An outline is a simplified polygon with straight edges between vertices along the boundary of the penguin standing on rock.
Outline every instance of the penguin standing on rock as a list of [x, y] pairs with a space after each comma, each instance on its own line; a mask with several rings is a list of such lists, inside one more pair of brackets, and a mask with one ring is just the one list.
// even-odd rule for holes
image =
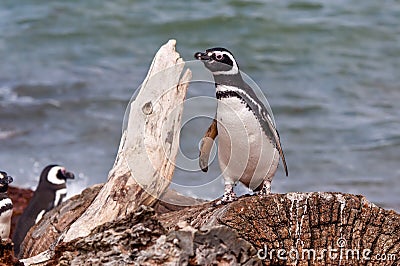
[[236, 196], [233, 189], [238, 180], [254, 191], [261, 191], [260, 195], [269, 195], [271, 188], [271, 182], [278, 166], [280, 157], [282, 161], [287, 176], [288, 174], [286, 163], [277, 129], [266, 107], [258, 98], [252, 88], [243, 80], [237, 63], [231, 52], [224, 48], [211, 48], [203, 52], [199, 52], [194, 55], [195, 58], [202, 61], [207, 69], [213, 74], [216, 90], [217, 106], [216, 117], [205, 135], [201, 144], [199, 161], [202, 171], [208, 171], [208, 157], [214, 139], [219, 135], [218, 148], [218, 160], [225, 182], [225, 190], [222, 199], [216, 203], [218, 205], [235, 200]]
[[20, 246], [30, 228], [40, 220], [44, 214], [61, 203], [66, 194], [66, 179], [74, 179], [74, 174], [66, 171], [64, 167], [57, 165], [48, 165], [43, 170], [40, 176], [39, 183], [28, 205], [19, 219], [13, 237], [15, 255], [18, 256], [20, 252]]
[[1, 239], [8, 239], [9, 237], [10, 232], [11, 220], [13, 210], [13, 206], [12, 202], [7, 193], [8, 189], [8, 185], [12, 182], [13, 182], [13, 178], [10, 176], [8, 176], [6, 172], [0, 171], [0, 233]]

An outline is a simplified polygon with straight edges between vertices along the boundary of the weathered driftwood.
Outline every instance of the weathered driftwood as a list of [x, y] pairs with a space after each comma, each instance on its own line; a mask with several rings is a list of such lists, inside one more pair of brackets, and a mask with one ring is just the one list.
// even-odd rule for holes
[[96, 227], [106, 222], [112, 221], [119, 217], [124, 216], [136, 210], [142, 204], [151, 206], [165, 190], [169, 184], [174, 172], [174, 162], [178, 151], [181, 116], [183, 107], [183, 103], [191, 76], [188, 70], [180, 80], [181, 74], [184, 66], [183, 61], [175, 50], [176, 41], [172, 40], [160, 48], [153, 61], [147, 76], [144, 81], [136, 98], [130, 105], [130, 113], [127, 128], [123, 133], [117, 157], [113, 168], [110, 172], [108, 180], [98, 195], [81, 217], [71, 225], [64, 237], [63, 241], [67, 242], [79, 237], [87, 235]]
[[[132, 104], [129, 117], [137, 120], [128, 122], [127, 131], [123, 134], [116, 162], [104, 186], [89, 188], [80, 196], [73, 197], [62, 205], [46, 214], [40, 222], [28, 232], [24, 248], [24, 257], [31, 257], [22, 261], [27, 265], [65, 264], [116, 265], [126, 264], [149, 265], [169, 263], [173, 265], [224, 264], [311, 265], [397, 265], [400, 261], [400, 215], [392, 211], [388, 211], [371, 204], [362, 196], [339, 193], [300, 193], [274, 194], [261, 198], [257, 196], [245, 196], [230, 204], [215, 207], [210, 203], [199, 204], [199, 200], [187, 198], [171, 191], [162, 195], [172, 177], [174, 161], [179, 140], [180, 108], [187, 88], [177, 85], [182, 70], [169, 72], [167, 76], [156, 80], [155, 84], [145, 82], [143, 87], [158, 88], [152, 92], [159, 96], [164, 105], [159, 106], [153, 94], [138, 94], [136, 105]], [[153, 73], [181, 61], [175, 52], [175, 42], [169, 42], [155, 58], [149, 72]], [[183, 207], [155, 199], [161, 196], [173, 198], [177, 201], [193, 202], [194, 207]], [[176, 85], [169, 96], [161, 92], [164, 82], [169, 89], [171, 84]], [[171, 120], [163, 127], [158, 124], [167, 116]], [[376, 255], [386, 255], [387, 261], [377, 261]], [[135, 171], [144, 166], [142, 176]], [[189, 81], [189, 73], [181, 80]], [[167, 109], [173, 110], [174, 106], [176, 112], [168, 113]], [[152, 137], [142, 132], [153, 132]], [[160, 62], [172, 60], [169, 65]], [[173, 107], [165, 102], [174, 101]], [[172, 133], [163, 132], [163, 128]]]

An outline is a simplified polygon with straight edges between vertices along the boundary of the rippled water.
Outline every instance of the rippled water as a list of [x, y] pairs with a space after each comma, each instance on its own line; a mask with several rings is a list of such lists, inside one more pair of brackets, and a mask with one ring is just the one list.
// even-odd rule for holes
[[[368, 199], [381, 206], [400, 210], [400, 74], [400, 1], [349, 0], [345, 1], [210, 1], [195, 2], [179, 1], [80, 1], [22, 1], [2, 0], [0, 6], [0, 168], [14, 176], [16, 185], [34, 187], [40, 170], [47, 164], [57, 162], [64, 164], [79, 176], [70, 186], [70, 195], [89, 185], [105, 181], [118, 147], [125, 108], [134, 90], [139, 86], [158, 47], [172, 37], [178, 40], [178, 52], [186, 60], [192, 60], [193, 53], [214, 46], [224, 46], [234, 52], [242, 70], [253, 78], [264, 91], [274, 112], [291, 174], [286, 179], [282, 170], [278, 171], [273, 184], [273, 192], [302, 191], [339, 191], [366, 195]], [[182, 132], [182, 151], [190, 157], [197, 156], [198, 141], [202, 134], [197, 125], [203, 125], [205, 130], [209, 121], [202, 119], [185, 125]], [[214, 162], [208, 173], [176, 171], [175, 183], [191, 185], [214, 179], [219, 173], [218, 165]], [[214, 189], [184, 192], [211, 199], [222, 193], [222, 183], [216, 182]], [[213, 94], [213, 88], [194, 88], [189, 91], [189, 97], [194, 95]]]

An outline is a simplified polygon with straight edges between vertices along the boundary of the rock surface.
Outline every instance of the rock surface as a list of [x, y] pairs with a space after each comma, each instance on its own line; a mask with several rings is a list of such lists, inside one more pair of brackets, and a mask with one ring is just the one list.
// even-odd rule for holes
[[248, 242], [240, 238], [236, 232], [227, 226], [218, 226], [205, 230], [197, 230], [189, 226], [178, 227], [168, 233], [157, 219], [154, 212], [151, 208], [142, 206], [137, 212], [117, 221], [105, 224], [95, 229], [88, 237], [77, 239], [68, 243], [62, 243], [56, 247], [54, 257], [48, 264], [75, 265], [152, 265], [186, 265], [245, 264], [252, 265], [257, 262], [256, 251]]
[[13, 244], [10, 239], [6, 240], [0, 240], [0, 265], [14, 265], [18, 266], [20, 265], [24, 265], [23, 263], [19, 262], [17, 258], [14, 257], [13, 246]]

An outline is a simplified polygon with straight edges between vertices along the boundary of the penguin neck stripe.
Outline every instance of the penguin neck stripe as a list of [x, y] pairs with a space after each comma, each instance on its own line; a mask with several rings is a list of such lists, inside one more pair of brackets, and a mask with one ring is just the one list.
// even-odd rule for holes
[[56, 190], [55, 194], [55, 198], [54, 203], [53, 202], [54, 207], [58, 206], [62, 201], [65, 196], [66, 196], [67, 190], [66, 188], [64, 188]]
[[233, 97], [241, 98], [238, 94], [237, 92], [233, 91], [217, 91], [216, 94], [216, 98], [219, 100], [224, 98], [228, 98]]

